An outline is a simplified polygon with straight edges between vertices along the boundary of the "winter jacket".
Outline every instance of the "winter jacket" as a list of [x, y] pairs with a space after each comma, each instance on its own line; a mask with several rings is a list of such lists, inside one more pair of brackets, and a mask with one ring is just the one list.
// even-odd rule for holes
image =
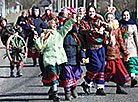
[[[77, 65], [79, 62], [80, 64], [81, 58], [85, 58], [85, 54], [82, 48], [81, 47], [82, 47], [80, 43], [80, 50], [79, 54], [77, 48], [77, 43], [74, 38], [73, 33], [76, 32], [77, 33], [77, 30], [75, 25], [72, 30], [68, 33], [64, 40], [64, 48], [67, 56], [67, 60], [68, 60], [66, 64], [73, 65]], [[79, 34], [78, 33], [77, 35], [80, 41], [80, 39]]]
[[131, 57], [137, 57], [138, 55], [137, 56], [138, 46], [138, 36], [137, 29], [136, 25], [134, 25], [128, 24], [128, 34], [125, 45], [127, 49], [127, 50], [130, 54]]
[[[46, 29], [48, 26], [46, 23], [41, 20], [41, 18], [33, 18], [33, 26], [35, 26], [35, 31], [37, 31], [38, 35], [39, 36], [40, 36], [42, 32], [40, 28]], [[34, 47], [34, 41], [33, 43], [34, 34], [31, 30], [30, 32], [32, 33], [29, 33], [28, 46], [28, 48]], [[27, 28], [30, 26], [26, 27]], [[30, 29], [31, 29], [31, 28], [30, 27]]]
[[4, 46], [5, 44], [5, 47], [8, 39], [8, 38], [16, 32], [18, 32], [18, 34], [24, 38], [24, 32], [22, 28], [20, 26], [8, 23], [7, 23], [6, 27], [3, 27], [1, 31], [1, 39]]
[[[75, 23], [75, 22], [72, 18], [68, 20], [68, 21], [62, 29], [58, 31], [53, 31], [53, 34], [52, 32], [47, 40], [47, 44], [43, 52], [43, 63], [45, 67], [49, 65], [53, 65], [53, 66], [57, 64], [59, 65], [63, 63], [67, 62], [67, 59], [65, 51], [63, 47], [63, 42], [65, 37], [68, 32], [72, 29], [73, 23]], [[37, 38], [39, 39], [34, 40], [35, 44], [35, 47], [39, 50], [43, 49], [42, 48], [42, 37]]]
[[108, 61], [113, 60], [117, 60], [121, 58], [122, 58], [121, 52], [126, 56], [129, 54], [124, 44], [123, 43], [122, 35], [120, 29], [120, 28], [115, 29], [117, 30], [113, 30], [113, 34], [115, 34], [116, 43], [113, 47], [113, 44], [108, 43], [105, 48], [106, 48], [105, 52], [106, 50], [106, 60]]

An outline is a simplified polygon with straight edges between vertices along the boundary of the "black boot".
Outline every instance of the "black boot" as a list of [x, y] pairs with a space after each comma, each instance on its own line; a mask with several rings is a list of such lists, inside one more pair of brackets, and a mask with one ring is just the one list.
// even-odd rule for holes
[[53, 96], [52, 89], [51, 87], [48, 92], [49, 98], [49, 100], [53, 100]]
[[87, 84], [86, 85], [84, 81], [81, 85], [83, 89], [83, 90], [85, 93], [85, 94], [89, 95], [90, 93], [90, 88]]
[[14, 68], [14, 64], [10, 62], [10, 66], [11, 72], [10, 73], [10, 77], [15, 77]]
[[20, 71], [17, 72], [17, 77], [19, 77], [23, 76], [22, 72]]
[[60, 102], [60, 99], [57, 95], [57, 91], [52, 92], [53, 94], [53, 102]]
[[100, 95], [105, 96], [106, 95], [104, 91], [103, 92], [103, 88], [99, 88], [98, 90], [97, 88], [96, 95]]
[[39, 76], [43, 76], [44, 70], [43, 58], [43, 54], [41, 52], [40, 57], [38, 61], [39, 61], [39, 64], [41, 72], [39, 75]]
[[70, 87], [66, 87], [64, 88], [65, 94], [65, 100], [69, 100], [70, 102], [71, 98], [71, 91]]
[[78, 96], [77, 89], [76, 91], [76, 86], [72, 86], [71, 89], [71, 93], [74, 98], [77, 98]]
[[132, 78], [131, 79], [131, 88], [132, 88], [137, 84], [137, 80]]
[[117, 84], [117, 87], [116, 94], [127, 94], [127, 92], [125, 92], [125, 91], [121, 89], [121, 86]]

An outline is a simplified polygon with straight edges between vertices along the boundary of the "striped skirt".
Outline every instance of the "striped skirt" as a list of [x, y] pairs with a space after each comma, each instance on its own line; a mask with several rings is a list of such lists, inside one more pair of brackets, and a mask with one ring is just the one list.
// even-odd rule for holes
[[43, 82], [45, 86], [51, 86], [57, 83], [59, 83], [59, 77], [61, 69], [61, 65], [54, 65], [56, 66], [48, 65], [50, 66], [46, 66], [44, 69], [44, 73], [42, 78], [42, 82]]
[[112, 81], [116, 83], [125, 83], [131, 81], [131, 78], [130, 78], [128, 73], [121, 59], [120, 59], [116, 61], [113, 60], [109, 61], [108, 61], [106, 66], [105, 67], [105, 81]]
[[129, 74], [132, 73], [134, 73], [138, 75], [138, 58], [136, 57], [130, 57], [128, 61], [126, 62], [124, 62], [124, 64]]
[[59, 85], [60, 87], [64, 87], [77, 86], [79, 80], [82, 76], [82, 72], [83, 72], [80, 64], [76, 65], [66, 65], [62, 66], [62, 68], [60, 76], [60, 81]]

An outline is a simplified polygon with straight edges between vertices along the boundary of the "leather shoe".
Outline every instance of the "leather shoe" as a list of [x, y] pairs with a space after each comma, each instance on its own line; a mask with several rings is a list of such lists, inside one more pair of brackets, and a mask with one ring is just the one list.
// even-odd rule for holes
[[84, 81], [81, 85], [83, 89], [83, 91], [86, 93], [84, 94], [90, 95], [90, 87], [89, 86], [85, 84], [85, 83]]
[[104, 91], [103, 92], [103, 88], [99, 89], [97, 89], [96, 94], [96, 95], [100, 95], [105, 96], [106, 95]]

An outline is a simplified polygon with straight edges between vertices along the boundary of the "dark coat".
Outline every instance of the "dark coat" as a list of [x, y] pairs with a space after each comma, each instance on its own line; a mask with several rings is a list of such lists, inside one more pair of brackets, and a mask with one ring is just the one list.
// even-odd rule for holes
[[77, 42], [75, 42], [75, 40], [73, 36], [73, 32], [76, 32], [76, 28], [74, 27], [67, 35], [64, 40], [64, 47], [67, 57], [68, 62], [65, 64], [73, 65], [77, 65], [75, 64], [80, 63], [81, 59], [81, 58], [85, 58], [86, 56], [85, 57], [85, 53], [82, 49], [80, 52], [80, 54], [78, 54], [77, 47]]
[[24, 33], [21, 27], [17, 25], [9, 24], [7, 23], [6, 27], [3, 27], [1, 31], [1, 39], [4, 46], [5, 44], [5, 47], [8, 39], [8, 38], [16, 32], [18, 32], [18, 34], [24, 38]]
[[17, 24], [22, 27], [24, 27], [25, 23], [24, 25], [23, 22], [26, 23], [27, 17], [19, 16], [16, 23]]
[[[40, 28], [42, 28], [46, 29], [48, 26], [46, 23], [41, 20], [41, 18], [34, 18], [33, 21], [34, 26], [33, 24], [34, 27], [35, 25], [35, 31], [37, 31], [38, 35], [39, 36], [40, 36], [42, 32]], [[34, 46], [33, 37], [34, 39], [34, 33], [31, 31], [30, 35], [29, 33], [28, 46], [29, 48]], [[31, 28], [30, 27], [30, 29], [31, 29]]]

